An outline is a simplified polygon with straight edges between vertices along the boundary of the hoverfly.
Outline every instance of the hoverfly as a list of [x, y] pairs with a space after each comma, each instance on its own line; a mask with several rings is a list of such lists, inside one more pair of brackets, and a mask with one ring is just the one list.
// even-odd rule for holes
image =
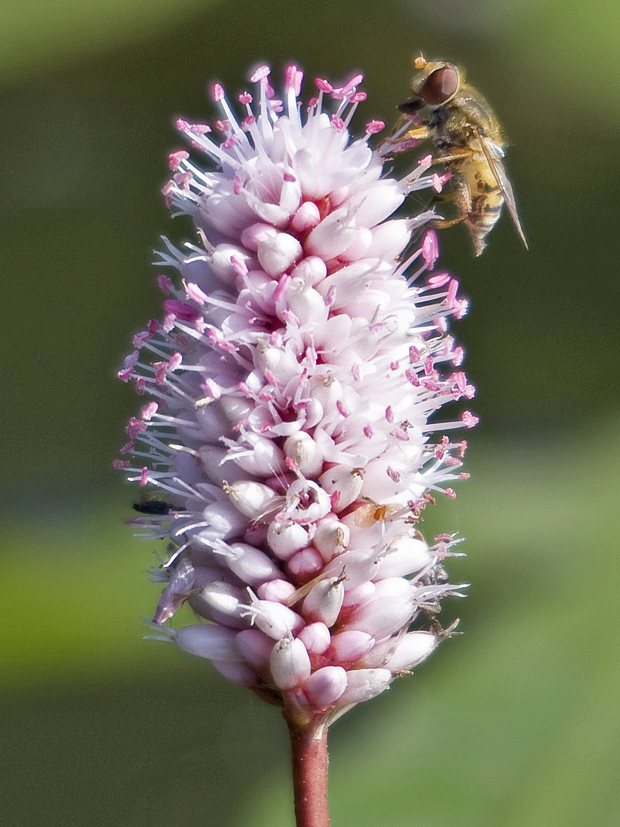
[[434, 220], [433, 227], [442, 228], [464, 222], [471, 234], [476, 256], [480, 255], [486, 246], [486, 237], [497, 221], [504, 201], [526, 249], [528, 245], [518, 217], [513, 191], [503, 165], [503, 138], [495, 115], [482, 95], [465, 81], [463, 71], [454, 64], [446, 61], [428, 61], [420, 55], [414, 62], [415, 68], [419, 70], [410, 83], [414, 97], [397, 107], [410, 122], [424, 106], [430, 110], [430, 118], [402, 134], [402, 129], [395, 133], [395, 137], [387, 141], [388, 148], [398, 149], [399, 144], [430, 138], [438, 150], [436, 162], [443, 164], [451, 177], [451, 191], [448, 198], [456, 204], [459, 213], [455, 218]]

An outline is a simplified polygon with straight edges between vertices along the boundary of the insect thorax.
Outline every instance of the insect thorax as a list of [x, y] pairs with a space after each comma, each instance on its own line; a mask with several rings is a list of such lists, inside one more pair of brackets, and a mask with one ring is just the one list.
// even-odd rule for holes
[[433, 110], [429, 119], [428, 125], [433, 134], [433, 139], [439, 149], [448, 149], [455, 146], [466, 147], [471, 139], [467, 129], [467, 123], [458, 109], [447, 106], [444, 106]]

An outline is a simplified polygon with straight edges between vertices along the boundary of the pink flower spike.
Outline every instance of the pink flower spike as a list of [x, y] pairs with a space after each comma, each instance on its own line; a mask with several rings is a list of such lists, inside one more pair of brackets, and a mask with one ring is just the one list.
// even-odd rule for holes
[[[418, 241], [419, 228], [428, 229], [430, 212], [404, 200], [411, 189], [438, 190], [446, 176], [423, 174], [433, 159], [423, 159], [404, 182], [392, 177], [374, 138], [386, 125], [370, 119], [361, 135], [353, 133], [353, 112], [366, 98], [360, 73], [338, 88], [318, 77], [319, 95], [307, 109], [300, 100], [303, 72], [293, 63], [286, 68], [283, 88], [271, 88], [269, 67], [261, 64], [251, 74], [259, 92], [241, 92], [230, 106], [220, 82], [210, 88], [220, 114], [213, 129], [178, 118], [177, 127], [189, 139], [190, 151], [174, 150], [169, 157], [172, 178], [162, 191], [173, 212], [194, 223], [192, 236], [179, 247], [164, 237], [157, 263], [161, 312], [137, 333], [118, 378], [135, 381], [140, 414], [130, 418], [116, 468], [143, 490], [134, 524], [153, 543], [163, 541], [167, 559], [155, 576], [164, 583], [154, 616], [158, 633], [174, 641], [179, 649], [210, 661], [218, 673], [278, 705], [297, 733], [320, 733], [347, 708], [384, 692], [393, 680], [420, 663], [445, 635], [434, 616], [443, 597], [455, 593], [441, 566], [452, 555], [453, 536], [429, 548], [421, 533], [423, 512], [439, 492], [451, 498], [466, 473], [461, 464], [465, 444], [448, 438], [453, 429], [474, 427], [478, 420], [470, 411], [445, 419], [440, 408], [475, 393], [460, 365], [464, 354], [448, 330], [467, 305], [457, 294], [458, 282], [446, 273], [428, 274], [440, 254], [433, 229]], [[174, 630], [165, 624], [184, 603], [197, 615], [195, 623], [179, 612]]]

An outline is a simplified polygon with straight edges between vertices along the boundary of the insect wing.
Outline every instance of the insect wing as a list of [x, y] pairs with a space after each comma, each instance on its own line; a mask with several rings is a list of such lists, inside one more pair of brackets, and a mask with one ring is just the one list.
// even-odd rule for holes
[[502, 163], [503, 152], [501, 148], [487, 138], [483, 136], [476, 129], [476, 135], [486, 159], [500, 188], [510, 214], [518, 232], [526, 248], [529, 249], [519, 218], [516, 206], [513, 190]]

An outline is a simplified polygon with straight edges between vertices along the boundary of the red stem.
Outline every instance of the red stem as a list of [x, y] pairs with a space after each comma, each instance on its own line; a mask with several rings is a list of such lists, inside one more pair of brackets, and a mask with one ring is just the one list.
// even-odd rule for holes
[[329, 827], [330, 823], [327, 786], [328, 771], [327, 728], [322, 728], [317, 731], [313, 726], [301, 727], [289, 722], [289, 729], [291, 744], [296, 823], [297, 827]]

